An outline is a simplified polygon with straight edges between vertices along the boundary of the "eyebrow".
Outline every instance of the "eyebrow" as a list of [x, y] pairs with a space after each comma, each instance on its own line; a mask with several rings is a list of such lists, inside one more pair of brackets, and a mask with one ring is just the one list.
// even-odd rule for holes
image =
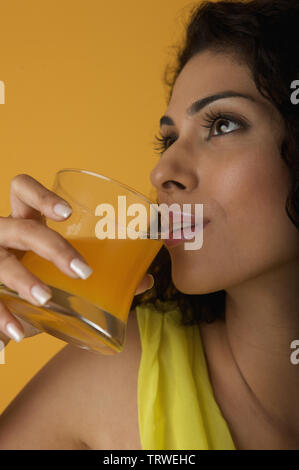
[[[204, 107], [213, 102], [220, 99], [232, 97], [244, 98], [253, 102], [256, 102], [255, 98], [250, 95], [236, 92], [228, 90], [229, 91], [224, 91], [216, 94], [210, 95], [194, 102], [191, 105], [187, 110], [186, 114], [189, 116], [192, 116], [202, 110]], [[160, 127], [163, 125], [175, 125], [175, 124], [172, 118], [164, 114], [160, 120]]]

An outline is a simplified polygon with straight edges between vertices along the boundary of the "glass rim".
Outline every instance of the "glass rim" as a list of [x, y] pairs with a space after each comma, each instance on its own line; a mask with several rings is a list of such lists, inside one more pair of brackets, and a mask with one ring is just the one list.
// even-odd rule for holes
[[[117, 180], [96, 172], [89, 170], [77, 168], [62, 168], [55, 173], [55, 177], [57, 177], [61, 174], [66, 173], [81, 173], [96, 177], [114, 183], [137, 196], [141, 199], [145, 200], [151, 207], [153, 203], [154, 204], [158, 203], [149, 199], [143, 194], [135, 190], [129, 186]], [[94, 215], [90, 208], [83, 205], [77, 201], [74, 202], [78, 205], [85, 211], [94, 216]], [[162, 230], [155, 231], [158, 238], [152, 238], [155, 240], [161, 240], [162, 234], [165, 232]], [[143, 230], [138, 232], [144, 235], [148, 235], [144, 238], [148, 238], [149, 231], [144, 232]], [[70, 194], [66, 193], [71, 200], [73, 200], [73, 198]], [[62, 191], [65, 193], [64, 187], [61, 187]], [[59, 177], [57, 182], [59, 183]], [[156, 211], [157, 213], [160, 211]], [[139, 238], [143, 238], [142, 236]]]
[[56, 176], [63, 173], [71, 173], [69, 172], [87, 174], [114, 183], [122, 187], [140, 197], [150, 204], [157, 204], [157, 202], [155, 201], [151, 201], [148, 197], [124, 183], [121, 182], [108, 176], [88, 170], [79, 168], [64, 168], [59, 170], [55, 173], [55, 177]]

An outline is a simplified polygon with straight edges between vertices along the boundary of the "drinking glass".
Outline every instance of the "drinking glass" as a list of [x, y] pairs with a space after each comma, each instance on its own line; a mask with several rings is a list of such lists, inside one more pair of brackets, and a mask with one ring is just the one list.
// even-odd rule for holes
[[[84, 258], [93, 270], [88, 279], [73, 279], [62, 272], [51, 262], [39, 256], [33, 251], [27, 251], [20, 261], [42, 281], [51, 287], [52, 298], [44, 306], [36, 306], [19, 296], [17, 292], [1, 284], [0, 295], [10, 310], [39, 329], [78, 347], [99, 353], [114, 354], [122, 350], [125, 343], [126, 327], [131, 304], [137, 288], [148, 268], [162, 246], [161, 232], [157, 230], [159, 215], [152, 201], [128, 186], [106, 176], [82, 169], [67, 168], [56, 172], [53, 191], [67, 201], [72, 207], [72, 214], [67, 220], [57, 222], [46, 218], [46, 224], [64, 237]], [[136, 206], [139, 223], [136, 227]], [[104, 238], [110, 227], [109, 237]]]

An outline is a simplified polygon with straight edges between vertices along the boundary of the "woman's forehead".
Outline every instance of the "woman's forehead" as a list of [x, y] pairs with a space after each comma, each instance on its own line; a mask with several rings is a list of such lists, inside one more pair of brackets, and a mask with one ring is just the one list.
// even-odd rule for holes
[[232, 95], [248, 96], [247, 102], [254, 103], [260, 111], [273, 115], [277, 112], [271, 102], [261, 95], [256, 86], [249, 68], [247, 65], [237, 61], [226, 53], [215, 53], [206, 51], [198, 54], [188, 61], [179, 74], [175, 82], [165, 115], [174, 115], [182, 113], [186, 114], [191, 105], [195, 102], [207, 99], [211, 96], [218, 95]]
[[183, 91], [184, 96], [203, 95], [214, 93], [219, 90], [230, 89], [234, 89], [241, 92], [250, 92], [257, 95], [258, 93], [249, 67], [245, 64], [238, 63], [231, 57], [226, 54], [207, 52], [203, 52], [198, 54], [188, 61], [179, 74], [176, 80], [173, 88], [172, 99], [181, 97]]

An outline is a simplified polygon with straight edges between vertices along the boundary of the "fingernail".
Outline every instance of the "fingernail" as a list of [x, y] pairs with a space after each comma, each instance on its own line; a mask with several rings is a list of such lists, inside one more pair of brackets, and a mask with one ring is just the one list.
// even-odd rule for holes
[[151, 289], [153, 287], [154, 283], [154, 277], [150, 274], [148, 275], [149, 281], [149, 287], [148, 285], [147, 290]]
[[79, 259], [76, 258], [72, 260], [70, 264], [71, 269], [79, 276], [83, 279], [87, 279], [93, 271], [93, 269]]
[[72, 208], [69, 206], [65, 204], [59, 203], [57, 203], [54, 207], [53, 209], [56, 215], [66, 218], [67, 217], [72, 213]]
[[24, 334], [20, 329], [16, 327], [14, 323], [9, 323], [6, 325], [6, 329], [8, 336], [18, 342], [19, 342], [24, 338]]
[[32, 287], [31, 292], [32, 296], [41, 304], [43, 305], [50, 299], [52, 295], [47, 291], [41, 287], [37, 285], [36, 285]]

